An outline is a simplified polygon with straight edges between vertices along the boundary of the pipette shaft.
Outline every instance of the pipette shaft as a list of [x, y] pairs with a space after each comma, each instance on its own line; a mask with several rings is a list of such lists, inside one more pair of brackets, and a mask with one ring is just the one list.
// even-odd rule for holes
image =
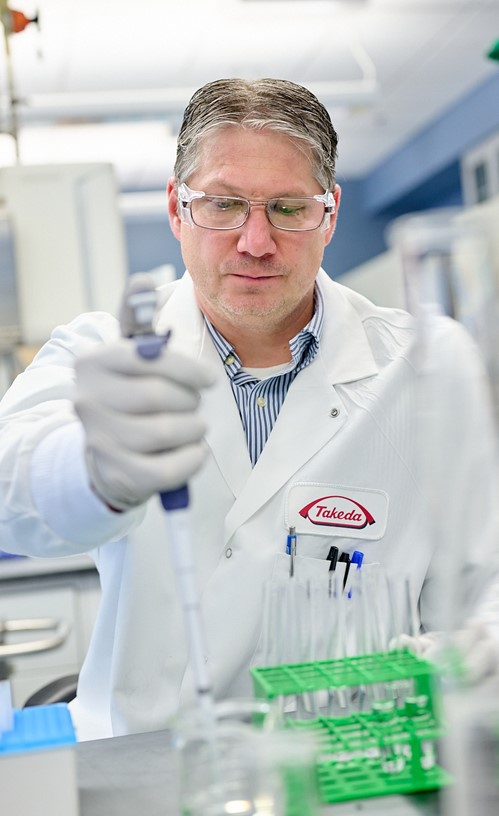
[[[175, 490], [160, 493], [161, 504], [166, 512], [167, 525], [170, 533], [171, 555], [181, 601], [190, 649], [190, 659], [198, 700], [205, 717], [205, 724], [211, 731], [215, 722], [214, 706], [208, 673], [206, 668], [204, 640], [201, 619], [201, 612], [195, 577], [195, 568], [189, 524], [189, 494], [187, 484]], [[154, 334], [153, 321], [157, 305], [157, 292], [153, 289], [146, 289], [129, 294], [127, 302], [135, 317], [137, 351], [145, 359], [154, 359], [160, 355], [169, 339], [170, 332], [163, 336]]]

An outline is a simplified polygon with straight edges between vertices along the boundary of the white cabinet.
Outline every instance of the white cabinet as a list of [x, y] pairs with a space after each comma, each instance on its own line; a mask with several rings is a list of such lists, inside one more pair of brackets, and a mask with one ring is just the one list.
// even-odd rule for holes
[[[29, 695], [45, 684], [64, 675], [78, 673], [87, 650], [100, 599], [100, 590], [97, 572], [93, 568], [71, 572], [47, 573], [34, 576], [12, 578], [0, 580], [0, 621], [33, 618], [54, 618], [68, 624], [70, 628], [65, 641], [59, 646], [48, 651], [5, 658], [9, 670], [15, 707], [21, 707]], [[10, 643], [37, 639], [45, 633], [36, 632], [10, 633], [4, 634], [4, 643]]]

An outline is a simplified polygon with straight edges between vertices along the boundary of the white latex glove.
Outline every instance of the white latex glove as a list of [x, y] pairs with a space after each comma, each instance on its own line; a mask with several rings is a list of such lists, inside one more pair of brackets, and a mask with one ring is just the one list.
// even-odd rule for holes
[[143, 359], [138, 353], [133, 339], [123, 339], [111, 344], [103, 346], [78, 360], [76, 364], [76, 386], [75, 409], [83, 425], [86, 436], [86, 461], [92, 487], [104, 502], [114, 509], [125, 510], [142, 503], [155, 493], [179, 488], [198, 470], [205, 458], [206, 450], [203, 440], [205, 425], [198, 412], [201, 389], [212, 384], [214, 380], [213, 372], [209, 371], [197, 361], [165, 348], [157, 359]]
[[464, 665], [465, 673], [465, 680], [472, 685], [477, 685], [495, 678], [499, 680], [499, 645], [493, 635], [484, 623], [477, 620], [469, 620], [464, 628], [455, 632], [450, 637], [441, 632], [432, 632], [423, 634], [417, 637], [402, 635], [395, 641], [398, 647], [409, 649], [419, 656], [437, 663], [442, 663], [442, 651], [448, 645], [455, 648]]

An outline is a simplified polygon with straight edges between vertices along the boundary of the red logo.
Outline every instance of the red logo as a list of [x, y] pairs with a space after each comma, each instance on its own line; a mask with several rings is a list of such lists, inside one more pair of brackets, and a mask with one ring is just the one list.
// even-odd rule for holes
[[308, 518], [310, 522], [316, 525], [362, 529], [375, 523], [375, 519], [365, 507], [357, 502], [345, 496], [327, 496], [315, 500], [303, 507], [298, 513], [304, 518]]

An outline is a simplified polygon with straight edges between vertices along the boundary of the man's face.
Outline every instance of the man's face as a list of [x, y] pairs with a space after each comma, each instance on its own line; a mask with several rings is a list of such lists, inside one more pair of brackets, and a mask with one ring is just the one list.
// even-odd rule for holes
[[[332, 237], [336, 216], [332, 216], [329, 228], [303, 232], [287, 232], [274, 227], [269, 222], [263, 206], [253, 208], [245, 224], [236, 230], [219, 231], [202, 228], [181, 222], [177, 213], [177, 196], [171, 179], [168, 186], [170, 223], [175, 236], [181, 241], [183, 258], [194, 282], [198, 305], [216, 327], [223, 333], [224, 327], [268, 331], [283, 331], [288, 325], [298, 330], [307, 323], [312, 314], [314, 281], [322, 260], [324, 249]], [[187, 181], [189, 188], [214, 195], [230, 195], [255, 200], [283, 197], [313, 196], [325, 192], [313, 176], [309, 158], [286, 135], [266, 130], [258, 131], [229, 126], [208, 138], [203, 144], [201, 166]], [[339, 204], [340, 191], [338, 186], [335, 192], [336, 208]]]

